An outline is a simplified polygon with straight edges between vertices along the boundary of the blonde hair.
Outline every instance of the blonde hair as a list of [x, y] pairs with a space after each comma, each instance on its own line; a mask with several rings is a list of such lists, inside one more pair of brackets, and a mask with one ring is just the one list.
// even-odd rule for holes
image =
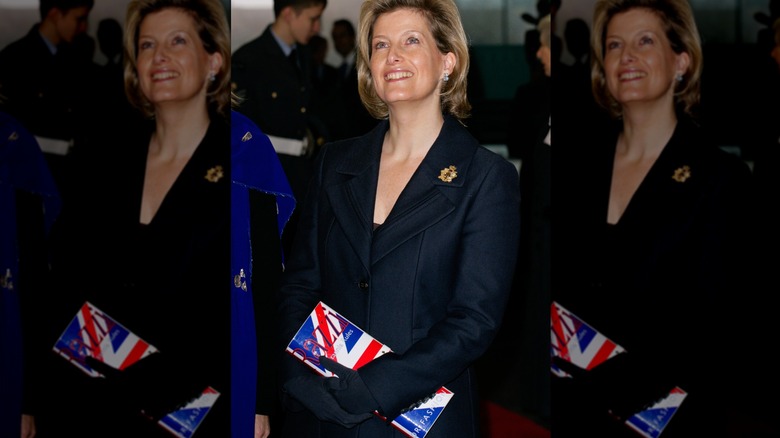
[[613, 117], [620, 117], [623, 109], [607, 89], [604, 68], [604, 49], [607, 27], [610, 21], [615, 15], [637, 8], [646, 9], [659, 17], [673, 51], [678, 54], [687, 53], [690, 59], [689, 67], [675, 87], [674, 98], [676, 107], [689, 115], [693, 115], [693, 111], [700, 101], [700, 83], [703, 57], [700, 38], [691, 8], [687, 0], [598, 0], [594, 9], [592, 40], [591, 73], [592, 90], [596, 101], [610, 112]]
[[541, 44], [546, 47], [551, 48], [551, 16], [548, 14], [540, 19], [537, 25], [537, 31], [538, 29]]
[[137, 74], [137, 64], [138, 40], [141, 23], [150, 14], [171, 8], [178, 9], [191, 16], [204, 48], [208, 54], [220, 53], [223, 60], [221, 68], [215, 75], [215, 79], [209, 83], [207, 93], [207, 104], [209, 113], [227, 117], [231, 106], [230, 77], [230, 57], [231, 53], [230, 34], [224, 6], [219, 0], [132, 0], [128, 5], [125, 25], [124, 44], [124, 82], [125, 92], [130, 103], [148, 117], [154, 117], [154, 107], [140, 89]]
[[373, 28], [378, 16], [401, 9], [408, 9], [419, 13], [426, 19], [439, 51], [444, 54], [452, 52], [458, 58], [447, 82], [443, 82], [441, 88], [441, 103], [442, 109], [460, 120], [469, 117], [471, 108], [467, 98], [467, 77], [469, 69], [469, 60], [468, 41], [461, 21], [459, 12], [453, 0], [365, 0], [361, 7], [357, 43], [358, 88], [362, 102], [372, 116], [380, 119], [389, 117], [389, 110], [385, 102], [380, 99], [376, 92], [370, 70], [370, 60], [372, 53], [371, 41], [373, 37]]

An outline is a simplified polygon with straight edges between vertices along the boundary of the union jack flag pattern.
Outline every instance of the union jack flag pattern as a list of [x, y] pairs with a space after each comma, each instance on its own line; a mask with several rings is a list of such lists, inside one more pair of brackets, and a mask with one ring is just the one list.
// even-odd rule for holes
[[[624, 354], [626, 350], [611, 340], [555, 301], [551, 305], [551, 353], [553, 357], [559, 357], [581, 368], [589, 370], [618, 354]], [[624, 423], [645, 438], [658, 438], [673, 416], [685, 398], [687, 392], [676, 386], [667, 396], [647, 409], [633, 415]], [[558, 367], [553, 363], [550, 370], [555, 376], [563, 378], [571, 378], [570, 374]]]
[[[320, 364], [319, 357], [324, 356], [353, 369], [357, 369], [374, 359], [392, 350], [368, 334], [341, 315], [320, 301], [293, 337], [286, 350], [292, 355], [326, 378], [336, 376]], [[428, 399], [394, 419], [392, 425], [410, 437], [423, 438], [432, 426], [454, 394], [443, 386]], [[385, 418], [376, 412], [377, 417]]]
[[150, 354], [157, 352], [157, 349], [140, 338], [89, 302], [85, 302], [55, 344], [53, 350], [61, 355], [91, 377], [104, 377], [102, 374], [88, 366], [85, 361], [87, 357], [92, 357], [117, 369], [122, 370]]
[[202, 421], [219, 396], [219, 392], [211, 387], [207, 387], [199, 397], [176, 411], [167, 415], [157, 422], [158, 424], [178, 438], [191, 438]]

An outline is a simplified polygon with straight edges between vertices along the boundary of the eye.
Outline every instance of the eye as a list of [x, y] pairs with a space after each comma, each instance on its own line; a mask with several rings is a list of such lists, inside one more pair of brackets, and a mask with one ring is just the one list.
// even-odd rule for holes
[[173, 38], [173, 44], [175, 45], [184, 44], [186, 43], [186, 39], [182, 36], [177, 36]]
[[148, 41], [143, 41], [139, 43], [139, 50], [143, 50], [152, 48], [153, 46], [152, 42]]
[[640, 40], [640, 45], [644, 45], [653, 44], [653, 38], [649, 36], [643, 36]]
[[408, 43], [406, 44], [419, 44], [420, 41], [419, 40], [417, 37], [409, 37], [406, 42]]
[[606, 46], [607, 50], [611, 50], [616, 49], [620, 47], [620, 43], [616, 41], [609, 41]]
[[374, 48], [375, 49], [381, 49], [389, 47], [387, 46], [389, 45], [385, 42], [383, 41], [379, 41], [375, 43]]

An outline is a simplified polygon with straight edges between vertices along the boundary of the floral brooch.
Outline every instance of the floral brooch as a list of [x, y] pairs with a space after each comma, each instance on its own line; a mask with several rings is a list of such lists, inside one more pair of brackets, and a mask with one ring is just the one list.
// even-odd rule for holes
[[449, 167], [442, 169], [438, 178], [442, 181], [449, 183], [458, 176], [455, 165], [450, 165]]
[[205, 179], [210, 182], [215, 183], [219, 181], [224, 175], [223, 169], [221, 165], [217, 165], [217, 166], [210, 168], [205, 175]]
[[674, 171], [672, 177], [676, 182], [683, 183], [691, 177], [691, 170], [688, 165], [684, 165]]

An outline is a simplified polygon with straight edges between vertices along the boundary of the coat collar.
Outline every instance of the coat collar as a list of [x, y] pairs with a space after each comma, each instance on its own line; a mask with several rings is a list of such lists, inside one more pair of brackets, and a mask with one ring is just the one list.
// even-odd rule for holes
[[[468, 170], [478, 143], [453, 117], [446, 117], [440, 134], [402, 192], [384, 224], [373, 233], [373, 214], [382, 144], [389, 125], [387, 121], [380, 122], [374, 130], [357, 140], [336, 171], [344, 177], [344, 182], [329, 188], [327, 192], [333, 206], [334, 214], [344, 229], [349, 231], [347, 237], [367, 269], [397, 247], [447, 216], [455, 209], [468, 176]], [[444, 168], [452, 177], [449, 182], [439, 179]]]

